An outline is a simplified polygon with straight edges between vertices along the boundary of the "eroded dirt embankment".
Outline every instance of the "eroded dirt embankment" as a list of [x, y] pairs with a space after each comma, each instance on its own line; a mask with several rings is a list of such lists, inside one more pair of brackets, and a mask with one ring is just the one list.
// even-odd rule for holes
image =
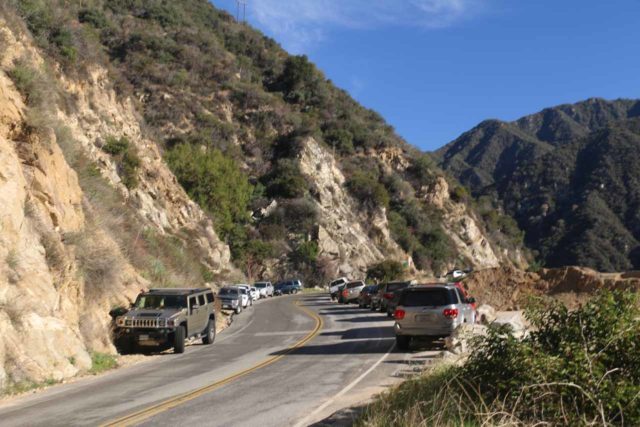
[[571, 267], [548, 269], [543, 269], [536, 273], [524, 271], [508, 267], [499, 267], [475, 271], [466, 278], [464, 282], [469, 291], [478, 301], [487, 303], [499, 310], [517, 310], [524, 306], [529, 296], [551, 296], [561, 301], [570, 307], [574, 307], [588, 299], [599, 289], [627, 289], [640, 290], [640, 272], [603, 273], [584, 267]]

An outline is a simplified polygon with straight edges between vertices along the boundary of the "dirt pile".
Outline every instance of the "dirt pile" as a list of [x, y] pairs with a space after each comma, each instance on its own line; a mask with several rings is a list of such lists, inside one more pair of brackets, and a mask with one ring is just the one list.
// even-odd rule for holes
[[530, 296], [540, 296], [545, 295], [553, 297], [572, 307], [579, 305], [600, 289], [627, 289], [640, 290], [640, 272], [606, 273], [601, 273], [588, 268], [571, 266], [563, 268], [543, 269], [537, 273], [529, 272], [509, 267], [492, 268], [475, 271], [466, 278], [464, 282], [469, 291], [478, 301], [490, 304], [498, 310], [516, 310], [521, 308]]

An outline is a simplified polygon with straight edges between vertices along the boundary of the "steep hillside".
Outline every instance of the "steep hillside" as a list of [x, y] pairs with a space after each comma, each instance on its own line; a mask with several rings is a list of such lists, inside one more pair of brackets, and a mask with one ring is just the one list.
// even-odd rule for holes
[[[454, 198], [443, 195], [442, 174], [426, 157], [405, 143], [378, 114], [362, 107], [324, 77], [305, 57], [288, 56], [275, 42], [213, 7], [207, 0], [161, 1], [68, 1], [64, 3], [14, 0], [15, 7], [42, 48], [61, 65], [64, 73], [84, 80], [88, 63], [99, 63], [109, 70], [109, 80], [121, 98], [129, 98], [145, 120], [145, 137], [153, 139], [185, 190], [212, 217], [216, 232], [230, 245], [232, 259], [248, 277], [299, 275], [316, 284], [336, 274], [362, 275], [368, 265], [389, 257], [424, 270], [441, 272], [455, 265], [494, 266], [499, 260], [524, 262], [519, 250], [520, 232], [511, 227], [507, 236], [500, 227], [487, 227], [474, 209], [466, 206], [467, 198], [453, 187]], [[334, 193], [328, 210], [327, 178], [341, 189]], [[328, 160], [329, 171], [321, 165]]]
[[640, 170], [635, 166], [640, 142], [638, 130], [640, 102], [628, 100], [609, 101], [592, 99], [575, 105], [563, 105], [508, 123], [496, 121], [484, 122], [437, 152], [442, 167], [453, 174], [477, 196], [497, 200], [508, 214], [512, 215], [526, 234], [526, 242], [547, 266], [582, 265], [605, 271], [640, 268], [637, 208]]

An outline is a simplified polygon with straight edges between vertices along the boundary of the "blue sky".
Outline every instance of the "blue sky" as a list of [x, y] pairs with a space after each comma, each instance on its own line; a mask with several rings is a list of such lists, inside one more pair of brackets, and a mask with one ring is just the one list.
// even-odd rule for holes
[[[594, 97], [613, 98], [640, 98], [640, 3], [636, 0], [257, 0], [246, 0], [248, 22], [274, 38], [291, 53], [307, 54], [334, 83], [347, 90], [362, 104], [379, 112], [409, 142], [425, 150], [437, 149], [486, 118], [512, 120], [550, 106]], [[213, 0], [214, 4], [236, 14], [236, 0]]]

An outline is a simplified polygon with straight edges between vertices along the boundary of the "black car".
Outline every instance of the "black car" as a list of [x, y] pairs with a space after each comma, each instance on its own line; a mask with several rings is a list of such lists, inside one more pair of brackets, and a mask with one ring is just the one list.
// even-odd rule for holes
[[408, 281], [403, 281], [401, 282], [392, 282], [380, 285], [378, 291], [378, 307], [381, 312], [386, 312], [389, 317], [393, 316], [393, 311], [389, 312], [391, 306], [393, 310], [397, 304], [397, 301], [393, 301], [395, 297], [397, 292], [408, 287], [412, 283]]

